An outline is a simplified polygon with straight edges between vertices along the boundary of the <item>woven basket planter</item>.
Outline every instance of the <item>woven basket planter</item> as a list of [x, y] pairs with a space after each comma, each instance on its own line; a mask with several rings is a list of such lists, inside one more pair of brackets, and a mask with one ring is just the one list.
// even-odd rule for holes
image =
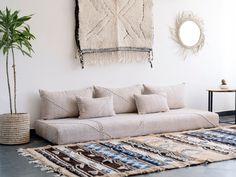
[[7, 144], [11, 145], [16, 144], [21, 144], [28, 143], [30, 140], [30, 118], [29, 114], [23, 113], [21, 114], [6, 114], [0, 115], [0, 144]]

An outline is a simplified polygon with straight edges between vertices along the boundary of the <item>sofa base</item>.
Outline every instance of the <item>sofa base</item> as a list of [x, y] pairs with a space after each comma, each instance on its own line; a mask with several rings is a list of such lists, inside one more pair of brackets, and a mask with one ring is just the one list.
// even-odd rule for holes
[[119, 114], [115, 115], [117, 116], [89, 119], [67, 118], [63, 119], [45, 120], [40, 120], [36, 121], [36, 133], [40, 136], [55, 144], [68, 144], [81, 142], [119, 138], [134, 136], [138, 136], [152, 134], [161, 133], [182, 131], [198, 129], [203, 128], [211, 128], [219, 126], [219, 116], [215, 113], [200, 110], [188, 109], [178, 109], [174, 110], [171, 110], [167, 112], [161, 113], [138, 115], [137, 113]]

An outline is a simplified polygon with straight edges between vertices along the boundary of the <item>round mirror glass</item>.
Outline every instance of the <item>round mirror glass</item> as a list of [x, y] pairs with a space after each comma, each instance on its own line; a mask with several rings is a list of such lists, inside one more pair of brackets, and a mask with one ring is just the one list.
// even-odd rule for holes
[[199, 26], [193, 21], [186, 21], [184, 22], [183, 22], [179, 29], [179, 39], [181, 40], [182, 44], [188, 47], [191, 47], [197, 44], [200, 38], [201, 32]]

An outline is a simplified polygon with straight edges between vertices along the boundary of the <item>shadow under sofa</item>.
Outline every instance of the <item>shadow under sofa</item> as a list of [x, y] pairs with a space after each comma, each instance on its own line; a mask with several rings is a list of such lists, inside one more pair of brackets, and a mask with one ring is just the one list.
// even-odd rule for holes
[[90, 119], [67, 118], [48, 120], [37, 120], [35, 124], [36, 133], [40, 136], [55, 144], [66, 144], [90, 141], [111, 139], [116, 138], [121, 138], [133, 136], [139, 136], [151, 134], [161, 133], [182, 131], [198, 129], [203, 128], [211, 128], [219, 126], [219, 116], [215, 113], [210, 112], [201, 110], [182, 108], [183, 109], [171, 109], [170, 111], [157, 113], [145, 114], [140, 115], [136, 113], [131, 113], [117, 114], [111, 117], [94, 118]]

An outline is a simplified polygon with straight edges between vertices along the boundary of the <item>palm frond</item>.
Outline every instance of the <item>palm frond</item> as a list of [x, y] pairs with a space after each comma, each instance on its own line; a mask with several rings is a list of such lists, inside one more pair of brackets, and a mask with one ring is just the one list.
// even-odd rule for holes
[[31, 33], [29, 25], [25, 23], [28, 21], [32, 18], [32, 15], [24, 16], [19, 16], [19, 11], [13, 11], [13, 12], [6, 7], [6, 9], [2, 11], [0, 9], [0, 50], [4, 48], [3, 54], [6, 55], [7, 51], [11, 49], [11, 47], [17, 50], [18, 50], [24, 55], [31, 57], [31, 52], [33, 51], [31, 43], [31, 40], [35, 40], [35, 36]]

